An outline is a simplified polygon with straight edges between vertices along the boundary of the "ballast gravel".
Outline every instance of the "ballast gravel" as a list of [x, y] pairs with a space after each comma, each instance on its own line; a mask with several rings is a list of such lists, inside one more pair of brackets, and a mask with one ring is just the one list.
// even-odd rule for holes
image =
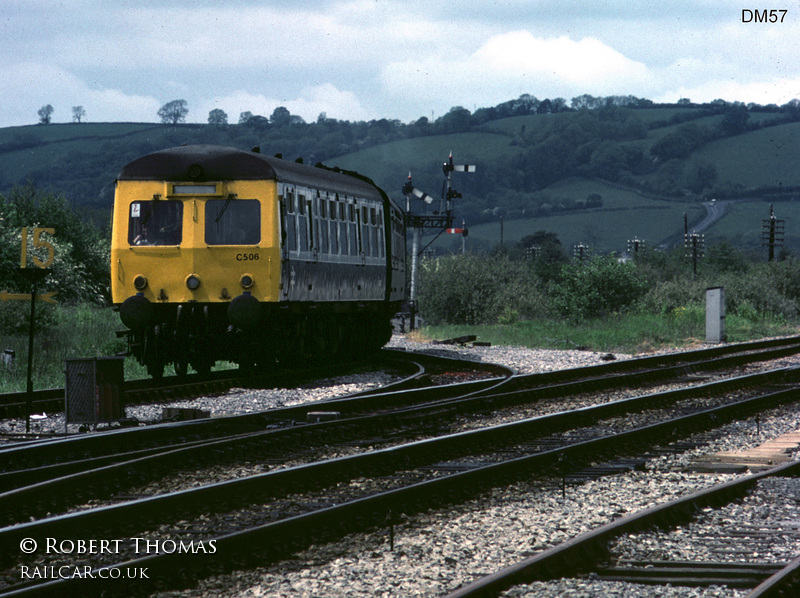
[[[694, 457], [705, 453], [748, 448], [785, 433], [800, 429], [800, 407], [793, 406], [762, 414], [760, 421], [746, 420], [730, 424], [719, 438], [702, 448], [648, 460], [645, 471], [635, 471], [563, 488], [544, 480], [532, 480], [497, 489], [477, 499], [443, 510], [405, 517], [394, 528], [394, 550], [390, 549], [388, 528], [351, 536], [337, 542], [315, 546], [296, 554], [294, 558], [272, 566], [203, 579], [195, 589], [157, 595], [184, 598], [205, 596], [298, 598], [316, 596], [359, 598], [407, 596], [440, 597], [468, 582], [506, 567], [545, 549], [625, 515], [734, 478], [730, 475], [710, 475], [684, 472]], [[746, 591], [713, 586], [709, 588], [657, 587], [589, 579], [564, 579], [512, 588], [502, 595], [517, 598], [587, 598], [597, 596], [653, 597], [745, 597]], [[391, 346], [408, 350], [423, 350], [507, 365], [525, 373], [590, 365], [608, 359], [608, 355], [578, 351], [548, 351], [501, 347], [445, 347], [412, 342], [402, 337], [394, 337]], [[671, 545], [669, 550], [685, 559], [702, 558], [702, 550], [690, 543], [680, 547]], [[786, 358], [779, 365], [797, 365], [797, 358]], [[624, 547], [634, 553], [638, 544], [633, 539]], [[698, 521], [697, 526], [718, 524], [713, 517], [710, 522]], [[614, 355], [617, 360], [630, 356]]]
[[[209, 412], [212, 417], [262, 411], [267, 409], [332, 398], [377, 388], [391, 383], [394, 379], [390, 374], [381, 372], [370, 372], [336, 377], [293, 388], [257, 389], [259, 390], [235, 388], [223, 394], [162, 404], [134, 405], [126, 406], [126, 417], [145, 423], [161, 422], [163, 407], [200, 409]], [[456, 345], [440, 345], [412, 341], [401, 335], [394, 335], [387, 348], [411, 351], [422, 351], [436, 355], [473, 359], [477, 362], [501, 364], [515, 369], [520, 373], [532, 373], [571, 368], [601, 363], [609, 358], [609, 354], [575, 350], [567, 351], [538, 350], [521, 347], [464, 347]], [[31, 420], [31, 433], [44, 436], [63, 433], [65, 429], [63, 414], [35, 414]], [[25, 420], [21, 418], [0, 419], [0, 435], [20, 434], [25, 431]], [[615, 354], [614, 359], [630, 359], [631, 355]], [[70, 423], [69, 432], [76, 433], [78, 426]]]
[[[388, 528], [351, 536], [337, 542], [311, 547], [289, 560], [269, 567], [203, 579], [195, 589], [160, 593], [161, 597], [293, 597], [364, 598], [406, 596], [439, 597], [483, 575], [490, 574], [552, 546], [625, 515], [730, 479], [731, 476], [684, 473], [693, 456], [708, 452], [745, 449], [800, 427], [800, 408], [789, 407], [762, 416], [759, 423], [747, 420], [730, 424], [722, 436], [704, 448], [649, 460], [644, 471], [635, 471], [567, 487], [565, 492], [550, 481], [534, 480], [497, 489], [481, 497], [445, 510], [403, 517], [394, 529], [394, 550], [390, 550]], [[260, 390], [234, 389], [222, 395], [178, 402], [169, 406], [209, 410], [212, 416], [255, 411], [333, 397], [382, 386], [392, 380], [388, 375], [368, 373], [317, 382], [304, 388]], [[421, 343], [396, 334], [388, 347], [409, 351], [419, 351], [505, 365], [525, 374], [593, 365], [613, 359], [627, 359], [633, 356], [574, 350], [566, 351], [538, 350], [516, 347], [477, 347]], [[699, 588], [638, 586], [633, 584], [582, 579], [566, 579], [512, 588], [502, 595], [517, 598], [538, 598], [611, 596], [640, 597], [740, 597], [747, 592], [723, 587]], [[44, 435], [63, 432], [63, 418], [49, 415], [32, 421], [33, 430]], [[148, 423], [160, 419], [163, 405], [129, 406], [127, 415]], [[669, 550], [687, 559], [703, 557], [690, 545], [669, 545]], [[24, 419], [0, 421], [0, 432], [18, 433], [24, 429]], [[799, 358], [785, 358], [771, 367], [798, 365]], [[624, 547], [633, 554], [644, 545], [631, 539]]]

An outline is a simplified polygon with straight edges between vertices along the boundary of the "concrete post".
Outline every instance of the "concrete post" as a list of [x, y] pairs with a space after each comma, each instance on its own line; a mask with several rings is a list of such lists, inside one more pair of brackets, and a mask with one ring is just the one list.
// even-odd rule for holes
[[725, 294], [724, 287], [715, 287], [706, 289], [706, 342], [711, 343], [720, 343], [725, 342]]

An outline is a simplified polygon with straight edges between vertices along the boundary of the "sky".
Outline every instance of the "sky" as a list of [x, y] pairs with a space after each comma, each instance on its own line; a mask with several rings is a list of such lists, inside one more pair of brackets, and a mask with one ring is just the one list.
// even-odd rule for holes
[[[323, 113], [329, 118], [354, 121], [388, 118], [410, 123], [424, 116], [434, 120], [458, 105], [472, 112], [529, 94], [540, 99], [561, 97], [631, 95], [659, 102], [726, 100], [780, 105], [800, 96], [800, 60], [796, 59], [800, 29], [800, 1], [758, 3], [741, 0], [563, 0], [124, 0], [1, 0], [0, 7], [0, 127], [37, 124], [40, 107], [53, 106], [52, 122], [72, 122], [74, 105], [85, 108], [84, 122], [159, 122], [158, 109], [172, 99], [187, 101], [187, 122], [207, 123], [209, 111], [221, 108], [235, 124], [244, 111], [269, 117], [279, 105], [311, 123]], [[777, 7], [772, 23], [755, 22], [744, 9]]]

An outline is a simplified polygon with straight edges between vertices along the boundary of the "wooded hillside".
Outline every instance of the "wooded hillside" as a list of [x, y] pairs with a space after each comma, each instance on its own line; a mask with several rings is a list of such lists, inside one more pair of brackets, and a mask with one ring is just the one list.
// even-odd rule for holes
[[723, 208], [707, 232], [708, 240], [726, 239], [753, 250], [759, 248], [761, 220], [769, 216], [769, 203], [774, 203], [777, 217], [787, 220], [786, 246], [790, 249], [799, 247], [792, 225], [800, 226], [800, 212], [793, 202], [800, 190], [800, 174], [794, 164], [800, 156], [800, 101], [780, 106], [762, 106], [720, 101], [698, 105], [685, 100], [675, 105], [659, 105], [633, 97], [596, 98], [584, 95], [572, 100], [541, 100], [527, 95], [497, 106], [472, 112], [458, 106], [434, 122], [424, 118], [408, 124], [386, 119], [366, 122], [339, 121], [322, 116], [311, 124], [296, 118], [275, 120], [255, 115], [238, 125], [99, 123], [48, 124], [0, 129], [0, 195], [29, 182], [37, 188], [61, 192], [74, 203], [105, 213], [111, 206], [114, 178], [125, 163], [152, 151], [188, 143], [214, 143], [246, 148], [259, 145], [262, 152], [356, 170], [372, 178], [392, 196], [404, 202], [400, 189], [411, 172], [415, 186], [438, 198], [443, 178], [441, 166], [452, 150], [456, 163], [476, 164], [478, 172], [454, 176], [454, 186], [464, 195], [456, 204], [456, 217], [470, 228], [469, 244], [486, 249], [500, 242], [500, 218], [503, 222], [503, 240], [506, 245], [536, 230], [553, 230], [567, 243], [584, 242], [601, 251], [624, 251], [626, 239], [643, 238], [655, 245], [678, 239], [683, 231], [683, 213], [694, 226], [708, 213], [704, 204], [715, 198]]

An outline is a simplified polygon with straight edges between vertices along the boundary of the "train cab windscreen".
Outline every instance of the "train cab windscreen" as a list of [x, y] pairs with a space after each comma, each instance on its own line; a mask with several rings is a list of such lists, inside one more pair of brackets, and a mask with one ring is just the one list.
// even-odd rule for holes
[[167, 200], [150, 200], [148, 201], [135, 201], [130, 204], [130, 211], [128, 241], [130, 245], [180, 245], [182, 238], [183, 203], [179, 201]]
[[207, 245], [256, 245], [261, 241], [260, 219], [260, 202], [256, 200], [229, 199], [211, 200], [206, 201], [205, 220], [205, 241]]

